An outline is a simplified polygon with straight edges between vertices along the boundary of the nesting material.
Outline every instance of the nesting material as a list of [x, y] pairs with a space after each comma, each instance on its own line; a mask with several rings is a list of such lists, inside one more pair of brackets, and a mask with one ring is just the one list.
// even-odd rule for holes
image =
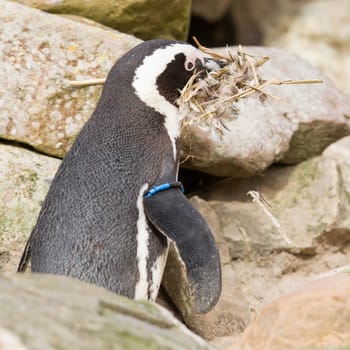
[[227, 49], [227, 55], [223, 55], [201, 45], [196, 38], [193, 38], [201, 51], [222, 63], [222, 68], [216, 71], [207, 72], [203, 79], [200, 72], [194, 74], [183, 89], [179, 98], [178, 103], [181, 108], [186, 110], [186, 116], [183, 126], [196, 122], [201, 122], [213, 127], [219, 131], [226, 127], [224, 122], [228, 118], [233, 118], [238, 114], [237, 103], [240, 99], [247, 98], [253, 95], [258, 95], [262, 102], [268, 98], [272, 98], [282, 102], [284, 101], [278, 97], [271, 94], [264, 90], [268, 85], [321, 83], [323, 80], [282, 80], [274, 79], [266, 80], [259, 74], [259, 68], [269, 61], [269, 57], [255, 57], [246, 52], [239, 45], [236, 54]]

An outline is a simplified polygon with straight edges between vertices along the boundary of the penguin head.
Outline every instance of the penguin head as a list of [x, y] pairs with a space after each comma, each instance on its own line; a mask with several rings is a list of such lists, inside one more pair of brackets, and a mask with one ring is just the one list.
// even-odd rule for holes
[[178, 147], [177, 140], [179, 139], [182, 120], [185, 116], [185, 111], [180, 111], [176, 102], [179, 96], [181, 91], [193, 74], [212, 70], [220, 68], [219, 64], [196, 48], [189, 44], [170, 40], [157, 39], [144, 42], [132, 50], [129, 54], [140, 59], [134, 73], [132, 84], [134, 91], [137, 96], [143, 103], [163, 116], [163, 122], [172, 144], [174, 158], [178, 158]]
[[[165, 102], [169, 103], [177, 107], [176, 101], [180, 95], [180, 92], [184, 87], [193, 74], [199, 73], [200, 78], [202, 73], [220, 68], [218, 62], [206, 55], [198, 49], [187, 43], [177, 41], [157, 39], [144, 42], [138, 46], [142, 51], [144, 58], [142, 62], [136, 69], [133, 84], [136, 93], [143, 101], [148, 100], [147, 104], [152, 106], [159, 105]], [[149, 98], [153, 96], [153, 101]]]
[[[178, 141], [180, 134], [182, 121], [185, 116], [186, 111], [182, 110], [176, 103], [181, 91], [193, 74], [213, 70], [220, 67], [215, 61], [191, 45], [178, 41], [163, 39], [156, 39], [143, 42], [132, 49], [119, 59], [112, 68], [105, 83], [98, 107], [98, 111], [128, 110], [128, 113], [120, 113], [120, 116], [128, 115], [128, 122], [134, 125], [139, 125], [138, 118], [151, 121], [153, 126], [159, 121], [165, 129], [171, 141], [174, 158], [178, 156]], [[152, 112], [157, 113], [156, 117]]]

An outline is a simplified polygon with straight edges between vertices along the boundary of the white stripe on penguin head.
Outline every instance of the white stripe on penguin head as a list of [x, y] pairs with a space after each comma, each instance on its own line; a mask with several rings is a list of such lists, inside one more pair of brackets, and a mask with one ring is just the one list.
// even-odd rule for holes
[[165, 126], [172, 144], [174, 159], [176, 158], [176, 140], [180, 135], [180, 130], [181, 122], [184, 116], [177, 108], [165, 99], [165, 97], [160, 94], [157, 87], [157, 78], [163, 73], [167, 66], [174, 58], [176, 54], [183, 53], [188, 57], [193, 57], [195, 54], [198, 57], [204, 56], [201, 52], [190, 45], [176, 43], [156, 50], [150, 55], [145, 57], [141, 65], [136, 69], [134, 79], [132, 85], [138, 97], [147, 105], [153, 108], [165, 117]]

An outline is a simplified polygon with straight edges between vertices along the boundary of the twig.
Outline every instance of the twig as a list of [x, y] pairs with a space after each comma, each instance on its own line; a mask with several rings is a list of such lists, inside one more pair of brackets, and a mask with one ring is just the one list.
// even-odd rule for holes
[[252, 86], [248, 84], [244, 83], [243, 83], [244, 85], [257, 91], [280, 102], [286, 102], [285, 100], [281, 98], [271, 94], [267, 92], [258, 86]]
[[245, 57], [247, 60], [252, 70], [252, 71], [254, 78], [255, 81], [257, 86], [259, 85], [259, 80], [253, 63], [250, 57], [244, 52]]
[[271, 83], [275, 85], [292, 84], [314, 84], [323, 83], [323, 80], [315, 79], [312, 79], [308, 80], [288, 80], [280, 81], [276, 80]]
[[93, 79], [77, 81], [70, 81], [69, 84], [72, 87], [84, 87], [96, 85], [102, 85], [104, 84], [106, 80], [105, 78], [100, 78], [102, 79]]
[[270, 61], [270, 57], [266, 56], [264, 57], [255, 64], [255, 67], [258, 68], [268, 61], [269, 59]]
[[192, 37], [199, 50], [203, 51], [202, 52], [207, 54], [213, 57], [214, 58], [220, 59], [224, 59], [225, 61], [229, 61], [229, 59], [228, 57], [217, 52], [209, 48], [202, 46], [198, 40], [194, 35], [193, 37]]
[[265, 204], [266, 200], [262, 199], [260, 193], [256, 191], [249, 191], [247, 194], [252, 198], [253, 202], [258, 204], [271, 221], [273, 224], [277, 229], [282, 238], [288, 243], [286, 244], [292, 245], [292, 242], [278, 221], [269, 210], [267, 205]]

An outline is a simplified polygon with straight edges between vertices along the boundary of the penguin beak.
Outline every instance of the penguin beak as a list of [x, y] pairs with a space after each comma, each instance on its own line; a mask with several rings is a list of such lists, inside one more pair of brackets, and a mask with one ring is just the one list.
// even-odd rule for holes
[[222, 60], [218, 60], [208, 57], [204, 57], [203, 60], [197, 59], [196, 62], [196, 70], [198, 73], [198, 77], [199, 79], [203, 79], [205, 78], [207, 73], [220, 70], [221, 69], [227, 64], [226, 62]]
[[204, 57], [204, 66], [205, 68], [208, 72], [217, 71], [225, 67], [228, 64], [223, 60], [218, 60], [208, 57]]

